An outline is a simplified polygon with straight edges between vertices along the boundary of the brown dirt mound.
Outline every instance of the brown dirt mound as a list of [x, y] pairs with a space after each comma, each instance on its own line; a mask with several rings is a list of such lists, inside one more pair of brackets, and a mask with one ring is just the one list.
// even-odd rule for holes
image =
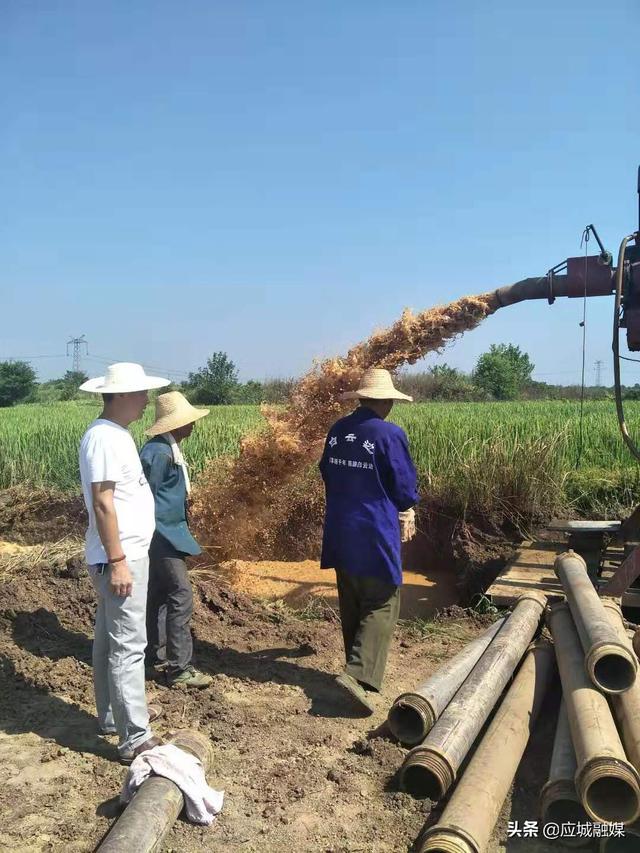
[[86, 528], [87, 518], [82, 495], [72, 495], [51, 490], [36, 489], [21, 486], [0, 490], [0, 538], [25, 544], [39, 544], [46, 541], [55, 541], [69, 535], [83, 536]]
[[327, 359], [318, 364], [297, 383], [286, 408], [265, 407], [266, 428], [244, 438], [238, 460], [215, 462], [201, 478], [193, 500], [193, 515], [196, 527], [203, 541], [208, 542], [221, 560], [233, 558], [254, 559], [266, 556], [265, 549], [275, 530], [281, 530], [289, 525], [302, 529], [296, 513], [300, 490], [308, 487], [309, 467], [319, 456], [321, 442], [330, 426], [347, 408], [340, 398], [343, 391], [354, 388], [366, 367], [380, 367], [393, 371], [405, 364], [412, 364], [429, 352], [440, 349], [448, 341], [475, 327], [498, 308], [490, 293], [475, 297], [465, 297], [448, 305], [432, 308], [415, 315], [408, 310], [389, 328], [376, 332], [367, 340], [353, 347], [344, 357]]

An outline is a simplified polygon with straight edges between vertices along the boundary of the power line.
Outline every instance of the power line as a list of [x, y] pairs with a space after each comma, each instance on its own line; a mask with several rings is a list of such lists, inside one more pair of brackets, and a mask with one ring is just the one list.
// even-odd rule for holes
[[548, 376], [571, 375], [578, 375], [579, 371], [574, 370], [557, 371], [551, 372], [543, 372], [541, 373], [536, 371], [535, 376]]
[[[80, 338], [71, 338], [68, 342], [67, 353], [28, 355], [10, 355], [0, 356], [0, 361], [5, 361], [9, 362], [18, 361], [27, 361], [49, 359], [64, 359], [69, 357], [69, 347], [73, 344], [74, 348], [73, 357], [73, 369], [81, 371], [81, 363], [80, 358], [93, 362], [100, 365], [109, 365], [120, 361], [116, 358], [97, 355], [88, 353], [88, 343], [82, 335]], [[156, 371], [161, 374], [178, 379], [186, 379], [192, 371], [161, 367], [146, 363], [142, 363], [145, 369]], [[80, 345], [85, 344], [87, 351], [83, 354], [80, 350], [78, 362], [76, 362], [75, 343], [77, 340]]]
[[[168, 375], [169, 376], [173, 375], [179, 377], [187, 378], [190, 372], [191, 371], [173, 369], [152, 365], [146, 362], [141, 362], [145, 369], [157, 371]], [[107, 364], [107, 365], [115, 363], [119, 360], [111, 357], [96, 355], [90, 355], [88, 358], [99, 363]]]
[[[141, 363], [145, 369], [158, 371], [164, 373], [187, 377], [189, 375], [189, 371], [173, 369], [152, 365], [146, 362], [141, 362]], [[106, 364], [111, 364], [116, 363], [117, 359], [99, 356], [96, 359]]]
[[57, 354], [55, 355], [31, 355], [9, 356], [0, 356], [1, 359], [7, 361], [13, 361], [41, 359], [56, 358], [67, 358], [66, 354]]

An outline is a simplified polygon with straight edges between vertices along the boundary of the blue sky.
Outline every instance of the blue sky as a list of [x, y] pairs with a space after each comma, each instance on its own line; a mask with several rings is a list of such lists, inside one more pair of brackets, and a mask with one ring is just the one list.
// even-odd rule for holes
[[[92, 358], [83, 364], [91, 375], [101, 374], [102, 360], [137, 360], [178, 377], [202, 364], [211, 351], [227, 350], [245, 378], [301, 374], [315, 357], [338, 353], [397, 317], [406, 305], [417, 310], [543, 272], [569, 255], [578, 255], [583, 227], [593, 221], [614, 253], [622, 236], [637, 228], [636, 170], [640, 161], [640, 121], [637, 101], [639, 18], [634, 0], [560, 0], [521, 4], [503, 0], [288, 2], [105, 0], [101, 3], [67, 0], [5, 0], [0, 9], [0, 78], [2, 87], [0, 265], [3, 312], [0, 357], [63, 355], [68, 336], [86, 334]], [[492, 342], [515, 342], [531, 354], [539, 378], [565, 383], [580, 379], [582, 304], [567, 300], [507, 308], [425, 365], [443, 361], [468, 370]], [[611, 299], [588, 302], [587, 380], [593, 381], [593, 361], [604, 360], [603, 381], [611, 382]], [[33, 360], [42, 378], [60, 375], [71, 365], [65, 357]], [[640, 381], [628, 365], [627, 381]]]

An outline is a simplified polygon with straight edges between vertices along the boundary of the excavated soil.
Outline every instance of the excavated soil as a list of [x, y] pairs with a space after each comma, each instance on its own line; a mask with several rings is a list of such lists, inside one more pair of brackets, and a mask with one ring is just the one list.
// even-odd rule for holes
[[82, 536], [87, 527], [87, 516], [82, 496], [78, 494], [69, 494], [46, 489], [31, 489], [22, 486], [18, 486], [0, 491], [0, 538], [23, 544], [39, 544], [56, 541], [70, 535]]
[[[194, 851], [409, 851], [430, 815], [430, 802], [417, 801], [397, 790], [395, 775], [405, 753], [384, 731], [385, 716], [392, 699], [452, 656], [486, 624], [486, 618], [474, 617], [454, 605], [421, 634], [406, 626], [396, 632], [384, 688], [372, 718], [360, 718], [335, 691], [332, 677], [343, 661], [339, 625], [331, 608], [322, 609], [323, 618], [303, 619], [285, 607], [256, 601], [237, 590], [221, 575], [201, 568], [194, 573], [196, 606], [194, 628], [199, 666], [213, 675], [213, 686], [197, 693], [170, 689], [158, 682], [148, 682], [148, 694], [163, 706], [164, 716], [156, 730], [162, 735], [183, 727], [198, 728], [209, 736], [215, 749], [210, 784], [227, 792], [223, 813], [212, 828], [202, 830], [179, 820], [168, 839], [167, 850]], [[116, 798], [126, 772], [115, 760], [115, 742], [95, 734], [90, 661], [94, 595], [85, 571], [77, 562], [63, 563], [44, 549], [39, 563], [32, 558], [36, 549], [25, 549], [22, 565], [14, 548], [4, 573], [0, 628], [0, 851], [91, 851], [108, 830], [118, 810]], [[548, 735], [518, 776], [515, 801], [506, 803], [490, 850], [503, 850], [507, 819], [536, 819], [536, 795], [544, 781], [550, 739]], [[517, 851], [544, 850], [532, 842], [513, 838], [506, 849]]]

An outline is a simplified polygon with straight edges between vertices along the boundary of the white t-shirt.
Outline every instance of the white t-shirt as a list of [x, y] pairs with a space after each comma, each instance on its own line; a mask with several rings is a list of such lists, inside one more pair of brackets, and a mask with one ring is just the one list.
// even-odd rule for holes
[[107, 557], [98, 532], [93, 505], [91, 483], [110, 481], [115, 482], [114, 501], [121, 544], [128, 560], [140, 559], [147, 555], [155, 526], [155, 512], [153, 496], [144, 474], [136, 446], [128, 430], [107, 419], [97, 419], [89, 427], [81, 440], [79, 458], [83, 494], [89, 517], [89, 526], [86, 533], [85, 548], [86, 561], [90, 565], [106, 562]]

